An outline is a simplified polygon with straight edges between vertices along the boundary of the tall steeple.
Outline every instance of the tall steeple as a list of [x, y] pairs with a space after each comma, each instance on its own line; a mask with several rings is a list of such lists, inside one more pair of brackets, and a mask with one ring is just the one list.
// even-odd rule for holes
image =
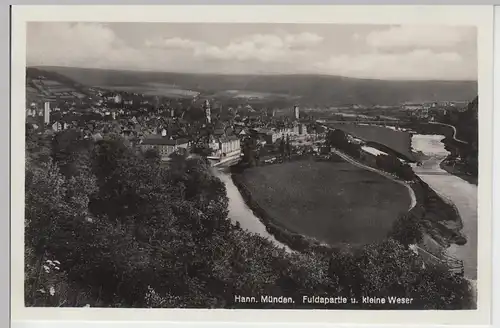
[[299, 108], [296, 104], [294, 107], [294, 118], [295, 120], [299, 120], [300, 116]]
[[203, 105], [203, 107], [205, 114], [207, 123], [211, 123], [211, 109], [210, 102], [207, 100], [206, 99]]

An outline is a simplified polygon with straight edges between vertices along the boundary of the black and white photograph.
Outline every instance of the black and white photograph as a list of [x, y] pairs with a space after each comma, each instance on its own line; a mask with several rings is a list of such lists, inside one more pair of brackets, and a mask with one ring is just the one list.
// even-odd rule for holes
[[479, 119], [478, 28], [474, 25], [397, 23], [377, 24], [353, 23], [66, 21], [31, 21], [26, 23], [25, 91], [24, 128], [24, 306], [57, 308], [325, 310], [478, 310], [478, 227], [479, 147]]

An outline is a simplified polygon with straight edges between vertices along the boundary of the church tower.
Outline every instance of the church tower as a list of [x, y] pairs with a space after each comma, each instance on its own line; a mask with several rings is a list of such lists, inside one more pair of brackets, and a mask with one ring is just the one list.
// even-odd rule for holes
[[300, 116], [299, 107], [296, 105], [295, 104], [293, 112], [294, 116], [295, 121], [296, 120], [299, 120]]
[[207, 123], [211, 123], [211, 109], [210, 104], [208, 100], [205, 100], [203, 107], [205, 114]]

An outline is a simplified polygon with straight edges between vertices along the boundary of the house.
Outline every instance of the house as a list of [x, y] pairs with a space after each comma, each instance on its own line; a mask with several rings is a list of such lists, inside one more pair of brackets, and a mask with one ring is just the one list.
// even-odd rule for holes
[[144, 152], [150, 149], [156, 149], [158, 152], [162, 160], [169, 160], [169, 156], [175, 152], [180, 149], [188, 149], [189, 145], [189, 141], [186, 139], [172, 139], [155, 135], [156, 136], [150, 136], [142, 139], [140, 143], [141, 150]]
[[218, 137], [221, 137], [226, 134], [225, 133], [224, 129], [215, 129], [213, 133], [214, 135]]
[[218, 138], [211, 135], [208, 146], [212, 151], [213, 155], [220, 158], [224, 157], [241, 156], [241, 148], [240, 139], [233, 135], [231, 136]]
[[26, 119], [26, 125], [36, 130], [43, 125], [43, 122], [39, 119], [35, 118], [37, 117], [28, 116]]
[[236, 133], [238, 136], [243, 137], [247, 136], [249, 134], [245, 129], [241, 129], [240, 131]]
[[214, 153], [217, 155], [221, 155], [218, 153], [221, 153], [220, 148], [219, 139], [218, 139], [212, 135], [210, 135], [208, 145], [209, 147], [212, 151]]
[[377, 166], [377, 156], [382, 155], [387, 155], [387, 153], [381, 151], [375, 148], [368, 146], [361, 146], [362, 150], [360, 154], [361, 156], [362, 161], [370, 166], [375, 167]]
[[278, 132], [278, 133], [272, 130], [268, 130], [262, 129], [257, 132], [258, 136], [262, 138], [267, 144], [273, 144], [281, 137], [281, 133]]
[[37, 115], [37, 110], [35, 109], [30, 109], [30, 108], [26, 110], [26, 116], [29, 117], [36, 117]]
[[222, 138], [219, 140], [221, 155], [225, 157], [228, 156], [239, 156], [241, 153], [241, 147], [239, 138], [235, 136], [230, 136], [228, 137]]
[[299, 130], [298, 134], [300, 135], [304, 135], [308, 133], [307, 129], [307, 125], [305, 124], [300, 124], [299, 126]]
[[102, 135], [100, 134], [102, 133], [96, 133], [92, 135], [92, 139], [95, 141], [99, 141], [103, 139]]

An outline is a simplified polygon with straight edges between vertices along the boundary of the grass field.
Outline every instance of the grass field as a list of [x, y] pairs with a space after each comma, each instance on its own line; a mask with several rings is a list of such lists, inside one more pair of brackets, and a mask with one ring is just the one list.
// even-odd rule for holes
[[304, 160], [247, 169], [243, 172], [244, 182], [251, 194], [252, 199], [260, 205], [275, 222], [292, 231], [332, 245], [348, 244], [359, 245], [384, 239], [399, 214], [407, 211], [410, 203], [410, 198], [405, 187], [375, 173], [364, 170], [344, 162], [335, 163]]
[[331, 123], [327, 125], [332, 128], [339, 129], [367, 142], [374, 142], [385, 146], [401, 154], [411, 160], [415, 159], [411, 151], [411, 137], [409, 133], [402, 131], [398, 131], [379, 126], [363, 125], [348, 123]]

